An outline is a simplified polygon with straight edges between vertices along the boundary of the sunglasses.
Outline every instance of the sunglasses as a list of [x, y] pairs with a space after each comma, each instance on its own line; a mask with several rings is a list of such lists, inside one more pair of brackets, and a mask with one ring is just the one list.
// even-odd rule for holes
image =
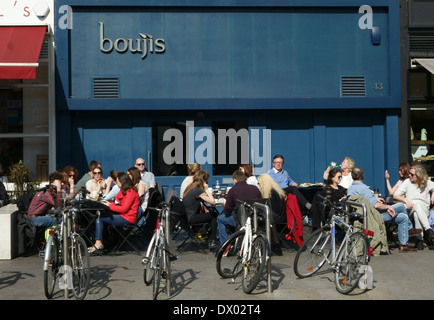
[[98, 172], [93, 172], [94, 175], [100, 175], [103, 173], [100, 171]]
[[70, 174], [69, 177], [74, 177], [75, 175], [74, 174]]
[[415, 176], [415, 173], [409, 173], [409, 176]]
[[136, 166], [143, 166], [146, 164], [144, 163], [136, 163]]
[[338, 179], [342, 179], [342, 176], [337, 176]]

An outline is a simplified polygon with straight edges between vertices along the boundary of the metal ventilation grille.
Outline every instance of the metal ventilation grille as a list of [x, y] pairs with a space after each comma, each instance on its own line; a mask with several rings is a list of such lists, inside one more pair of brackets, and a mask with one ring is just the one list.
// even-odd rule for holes
[[354, 77], [346, 76], [342, 76], [341, 79], [341, 89], [340, 96], [343, 97], [362, 97], [366, 96], [366, 88], [365, 77], [356, 76]]
[[412, 34], [409, 36], [409, 40], [410, 54], [412, 57], [434, 57], [434, 34], [430, 34], [428, 33], [426, 34]]
[[117, 78], [94, 78], [93, 85], [93, 94], [94, 98], [118, 98], [119, 96], [119, 79]]

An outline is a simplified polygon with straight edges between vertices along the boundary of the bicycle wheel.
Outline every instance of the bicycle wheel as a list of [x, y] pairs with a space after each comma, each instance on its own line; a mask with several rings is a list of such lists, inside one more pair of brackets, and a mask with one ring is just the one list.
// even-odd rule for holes
[[337, 260], [337, 269], [335, 273], [335, 283], [337, 291], [344, 294], [348, 294], [356, 288], [362, 275], [359, 271], [360, 267], [368, 264], [368, 255], [369, 241], [367, 236], [360, 232], [352, 234], [349, 238], [347, 243], [341, 247]]
[[216, 266], [217, 272], [222, 278], [233, 278], [237, 276], [242, 270], [241, 259], [242, 257], [241, 248], [245, 233], [245, 230], [240, 230], [229, 237], [220, 248], [217, 254]]
[[[54, 235], [51, 241], [50, 252], [48, 260], [48, 270], [44, 270], [44, 292], [47, 299], [51, 299], [54, 293], [56, 283], [60, 265], [61, 265], [59, 255], [59, 242], [57, 236]], [[47, 251], [47, 246], [46, 249]]]
[[251, 256], [249, 260], [244, 264], [243, 269], [242, 285], [244, 293], [251, 293], [255, 288], [259, 282], [265, 266], [266, 258], [266, 248], [268, 244], [264, 237], [259, 234], [253, 241], [250, 249], [251, 251]]
[[153, 267], [154, 268], [153, 285], [153, 299], [156, 300], [159, 292], [161, 281], [161, 277], [163, 265], [163, 255], [160, 246], [156, 246], [154, 249], [155, 255], [155, 263]]
[[152, 240], [150, 244], [149, 243], [150, 248], [148, 248], [150, 252], [146, 254], [148, 255], [142, 259], [142, 261], [144, 265], [144, 269], [143, 274], [144, 282], [147, 286], [151, 284], [153, 280], [154, 272], [153, 267], [155, 263], [155, 256], [154, 243]]
[[82, 300], [86, 295], [89, 287], [90, 279], [90, 259], [86, 243], [81, 237], [77, 235], [73, 235], [70, 242], [71, 244], [70, 250], [72, 279], [72, 285], [73, 293], [76, 299]]
[[330, 239], [331, 233], [321, 228], [315, 231], [304, 241], [302, 245], [297, 252], [294, 261], [294, 271], [298, 278], [304, 278], [312, 275], [318, 271], [324, 264], [331, 251]]

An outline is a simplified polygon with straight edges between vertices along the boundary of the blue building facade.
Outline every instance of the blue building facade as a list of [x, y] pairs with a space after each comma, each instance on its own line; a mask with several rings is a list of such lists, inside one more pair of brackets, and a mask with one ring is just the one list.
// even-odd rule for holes
[[237, 163], [249, 161], [254, 164], [256, 175], [265, 172], [271, 167], [271, 159], [276, 153], [285, 156], [285, 167], [296, 182], [320, 182], [324, 171], [330, 161], [341, 162], [347, 155], [364, 169], [366, 183], [385, 192], [384, 170], [388, 169], [398, 180], [398, 120], [401, 104], [399, 1], [381, 0], [364, 2], [351, 0], [321, 1], [256, 1], [252, 0], [200, 1], [114, 1], [54, 0], [59, 22], [56, 26], [56, 80], [57, 164], [59, 168], [69, 164], [75, 165], [83, 173], [87, 171], [87, 163], [93, 159], [101, 161], [105, 176], [112, 168], [123, 171], [133, 166], [136, 158], [144, 158], [148, 167], [164, 187], [178, 188], [186, 174], [186, 162], [200, 162], [211, 175], [210, 186], [217, 181], [230, 184], [229, 178]]

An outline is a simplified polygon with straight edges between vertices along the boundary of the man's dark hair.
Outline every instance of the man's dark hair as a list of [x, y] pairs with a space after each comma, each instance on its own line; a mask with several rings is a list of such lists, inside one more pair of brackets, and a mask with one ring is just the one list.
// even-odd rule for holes
[[244, 172], [240, 171], [241, 170], [237, 170], [233, 172], [232, 176], [233, 180], [234, 178], [237, 182], [244, 181], [246, 180], [246, 176], [245, 176]]
[[63, 181], [64, 177], [60, 172], [54, 172], [50, 174], [48, 178], [50, 184], [56, 180], [58, 180]]
[[274, 156], [273, 159], [273, 163], [275, 159], [280, 158], [282, 159], [282, 162], [284, 162], [284, 158], [283, 155], [278, 154]]
[[89, 171], [94, 171], [92, 170], [100, 165], [100, 162], [95, 160], [91, 160], [93, 161], [90, 161], [88, 168], [89, 168]]
[[352, 169], [351, 175], [353, 180], [358, 180], [363, 181], [364, 177], [364, 173], [363, 169], [359, 167], [356, 167]]

